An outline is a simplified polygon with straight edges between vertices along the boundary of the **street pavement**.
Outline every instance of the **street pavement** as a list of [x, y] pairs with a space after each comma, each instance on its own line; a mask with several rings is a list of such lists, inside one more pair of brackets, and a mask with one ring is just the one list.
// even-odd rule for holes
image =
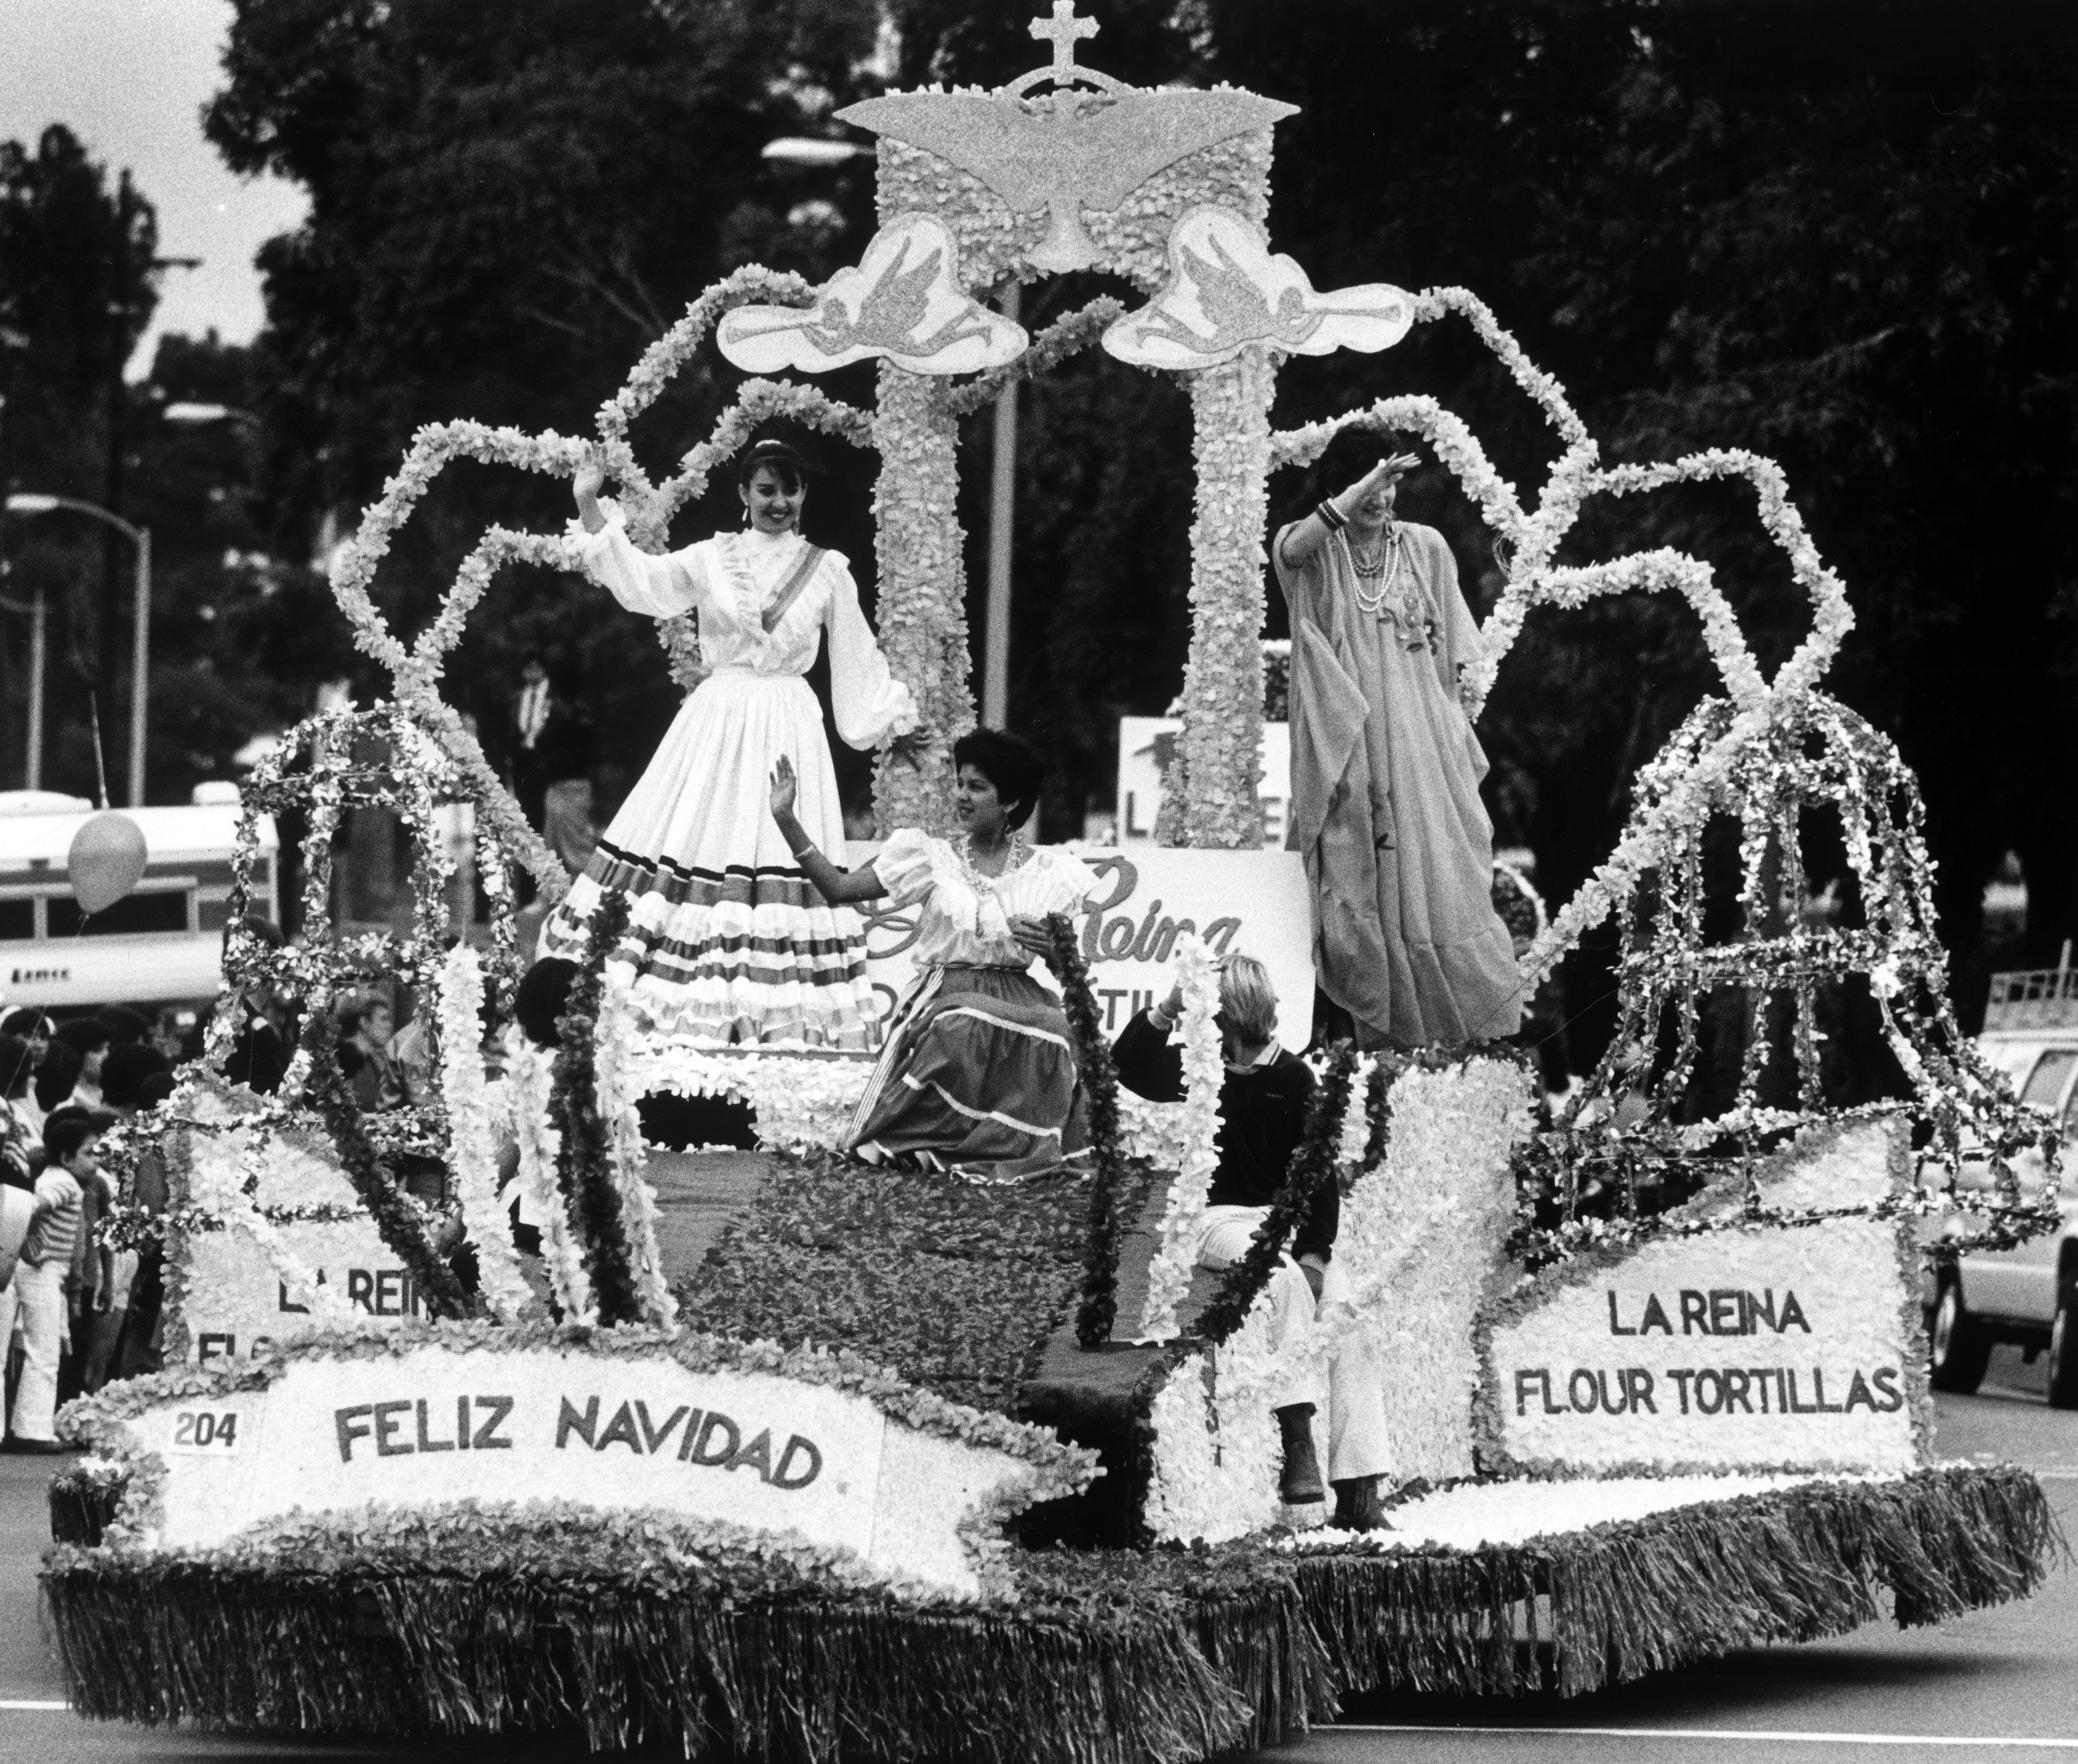
[[[1262, 1757], [1296, 1764], [1931, 1764], [2078, 1754], [2078, 1577], [2059, 1570], [2035, 1598], [1922, 1631], [1872, 1625], [1838, 1641], [1750, 1652], [1583, 1698], [1479, 1701], [1404, 1697], [1366, 1699], [1345, 1709], [1342, 1723]], [[0, 1764], [209, 1758], [348, 1759], [423, 1756], [405, 1749], [336, 1743], [302, 1745], [86, 1723], [64, 1709], [62, 1683], [44, 1637], [35, 1576], [48, 1538], [44, 1496], [49, 1462], [0, 1457]], [[2067, 1526], [2078, 1532], [2078, 1412], [2051, 1412], [2043, 1400], [2043, 1369], [2001, 1348], [1979, 1395], [1939, 1398], [1937, 1449], [1945, 1460], [2017, 1462], [2037, 1471]], [[574, 1757], [568, 1742], [550, 1746], [441, 1745], [442, 1763]]]

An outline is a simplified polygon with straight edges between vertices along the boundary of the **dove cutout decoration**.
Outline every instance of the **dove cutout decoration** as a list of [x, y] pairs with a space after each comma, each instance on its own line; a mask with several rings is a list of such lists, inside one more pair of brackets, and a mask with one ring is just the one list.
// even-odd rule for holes
[[932, 152], [980, 180], [1016, 214], [1046, 210], [1049, 231], [1025, 261], [1048, 273], [1085, 268], [1098, 261], [1099, 250], [1082, 222], [1083, 211], [1113, 211], [1148, 178], [1191, 153], [1235, 136], [1268, 128], [1296, 106], [1238, 90], [1146, 92], [1125, 89], [1094, 101], [1063, 92], [1036, 103], [1003, 94], [901, 93], [861, 102], [837, 113], [839, 119]]
[[1302, 267], [1288, 255], [1271, 253], [1262, 228], [1230, 210], [1203, 205], [1187, 211], [1171, 229], [1168, 241], [1169, 274], [1148, 305], [1118, 319], [1104, 334], [1104, 346], [1113, 357], [1133, 365], [1160, 369], [1204, 369], [1231, 360], [1249, 344], [1264, 344], [1286, 353], [1324, 355], [1343, 348], [1372, 353], [1401, 341], [1412, 323], [1412, 302], [1406, 292], [1387, 284], [1361, 285], [1325, 294], [1316, 291]]
[[870, 357], [884, 357], [911, 371], [931, 376], [974, 373], [1003, 365], [1022, 353], [1029, 342], [1023, 327], [980, 304], [957, 281], [958, 246], [949, 228], [931, 215], [913, 213], [895, 217], [874, 235], [857, 267], [841, 270], [822, 287], [812, 307], [746, 305], [725, 315], [716, 332], [717, 345], [726, 359], [746, 371], [767, 375], [788, 368], [812, 374]]

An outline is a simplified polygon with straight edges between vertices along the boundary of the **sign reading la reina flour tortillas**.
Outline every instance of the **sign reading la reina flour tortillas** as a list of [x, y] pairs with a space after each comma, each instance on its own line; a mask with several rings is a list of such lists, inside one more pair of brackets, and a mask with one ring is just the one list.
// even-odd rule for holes
[[[1642, 1466], [1909, 1470], [1922, 1462], [1925, 1349], [1909, 1278], [1909, 1250], [1896, 1222], [1851, 1216], [1808, 1226], [1721, 1230], [1650, 1241], [1622, 1257], [1587, 1257], [1544, 1276], [1525, 1295], [1502, 1306], [1488, 1334], [1483, 1395], [1488, 1436], [1514, 1465], [1605, 1471]], [[1834, 1203], [1875, 1199], [1886, 1185], [1890, 1149], [1879, 1126], [1817, 1145], [1763, 1184], [1771, 1200], [1811, 1202], [1812, 1159], [1823, 1155], [1829, 1178], [1856, 1160], [1870, 1172], [1857, 1193], [1832, 1187]]]
[[982, 1590], [977, 1563], [960, 1527], [980, 1509], [999, 1516], [1086, 1482], [1093, 1457], [1033, 1428], [942, 1404], [949, 1416], [971, 1417], [986, 1443], [892, 1416], [858, 1390], [751, 1366], [689, 1366], [662, 1346], [650, 1353], [595, 1350], [581, 1345], [454, 1348], [432, 1341], [366, 1353], [306, 1345], [221, 1380], [214, 1391], [111, 1393], [119, 1420], [87, 1424], [98, 1445], [156, 1456], [165, 1466], [150, 1545], [208, 1549], [289, 1512], [353, 1512], [372, 1506], [432, 1508], [460, 1502], [562, 1501], [599, 1509], [641, 1509], [800, 1537], [845, 1549], [878, 1574], [973, 1596]]

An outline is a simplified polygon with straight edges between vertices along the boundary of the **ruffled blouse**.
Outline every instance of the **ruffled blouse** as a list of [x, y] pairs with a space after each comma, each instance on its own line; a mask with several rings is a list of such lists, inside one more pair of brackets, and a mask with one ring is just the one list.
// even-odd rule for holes
[[912, 828], [892, 832], [872, 865], [894, 907], [920, 907], [918, 933], [912, 950], [919, 965], [945, 965], [1027, 968], [1035, 958], [1012, 937], [1008, 921], [1013, 916], [1074, 913], [1099, 886], [1099, 878], [1086, 864], [1059, 848], [1033, 846], [1018, 866], [995, 878], [981, 876], [965, 861], [962, 851], [949, 842]]
[[796, 532], [773, 536], [754, 528], [723, 533], [666, 556], [645, 553], [628, 540], [622, 511], [609, 499], [601, 500], [607, 525], [594, 535], [572, 523], [583, 568], [628, 610], [661, 619], [698, 612], [703, 661], [713, 669], [774, 676], [803, 676], [813, 664], [820, 636], [828, 634], [834, 722], [846, 744], [863, 750], [914, 729], [919, 719], [909, 687], [894, 678], [860, 607], [858, 590], [843, 553], [826, 550], [808, 582], [768, 633], [762, 619], [791, 574], [806, 544]]

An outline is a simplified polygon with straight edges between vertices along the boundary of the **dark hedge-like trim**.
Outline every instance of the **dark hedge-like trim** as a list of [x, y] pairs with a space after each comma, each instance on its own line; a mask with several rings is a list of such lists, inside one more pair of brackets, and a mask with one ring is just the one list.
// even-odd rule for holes
[[1357, 1054], [1353, 1043], [1346, 1040], [1334, 1044], [1325, 1072], [1309, 1103], [1304, 1135], [1293, 1157], [1286, 1179], [1243, 1257], [1227, 1269], [1214, 1295], [1193, 1326], [1194, 1334], [1216, 1345], [1224, 1341], [1239, 1328], [1267, 1282], [1287, 1242], [1309, 1211], [1323, 1183], [1336, 1181], [1336, 1153], [1350, 1099]]
[[311, 1061], [303, 1098], [322, 1120], [331, 1138], [342, 1168], [371, 1217], [384, 1244], [408, 1269], [431, 1318], [467, 1320], [486, 1314], [482, 1296], [469, 1292], [432, 1244], [422, 1224], [420, 1213], [385, 1163], [370, 1136], [337, 1063], [338, 1024], [333, 1011], [314, 1008], [307, 1012], [300, 1040]]
[[1082, 1293], [1076, 1315], [1077, 1340], [1087, 1351], [1108, 1341], [1116, 1316], [1117, 1270], [1123, 1222], [1120, 1202], [1126, 1178], [1118, 1117], [1116, 1073], [1072, 925], [1066, 915], [1055, 914], [1045, 920], [1051, 943], [1046, 960], [1062, 986], [1064, 1011], [1076, 1039], [1079, 1074], [1087, 1101], [1094, 1167]]
[[1299, 1581], [1309, 1618], [1346, 1692], [1384, 1689], [1488, 1697], [1546, 1690], [1571, 1696], [1746, 1648], [1843, 1634], [1881, 1616], [1876, 1594], [1888, 1586], [1900, 1627], [1919, 1626], [2026, 1595], [2042, 1583], [2052, 1562], [2069, 1558], [2061, 1528], [2034, 1476], [2013, 1466], [1928, 1468], [1893, 1481], [1814, 1481], [1778, 1491], [1692, 1506], [1500, 1549], [1416, 1554], [1384, 1542], [1371, 1549], [1300, 1553]]
[[1012, 1553], [1018, 1603], [975, 1612], [909, 1605], [868, 1591], [789, 1583], [763, 1559], [549, 1556], [478, 1537], [469, 1573], [406, 1552], [227, 1570], [120, 1552], [55, 1551], [42, 1582], [73, 1704], [90, 1717], [402, 1739], [579, 1727], [594, 1748], [672, 1741], [693, 1756], [732, 1750], [750, 1758], [955, 1757], [996, 1764], [1164, 1764], [1273, 1743], [1329, 1714], [1337, 1695], [1381, 1687], [1452, 1695], [1578, 1694], [1740, 1649], [1842, 1633], [1876, 1617], [1886, 1586], [1901, 1625], [1922, 1624], [2027, 1595], [2068, 1549], [2040, 1486], [2023, 1470], [1957, 1465], [1887, 1481], [1816, 1482], [1492, 1549], [1417, 1553], [1390, 1541], [1333, 1549], [1241, 1543], [1207, 1550]]
[[619, 1192], [611, 1170], [608, 1128], [598, 1109], [595, 1041], [596, 1023], [603, 994], [605, 963], [629, 921], [630, 907], [625, 894], [607, 890], [588, 920], [584, 956], [557, 1025], [560, 1040], [552, 1071], [550, 1115], [560, 1132], [557, 1175], [593, 1287], [599, 1324], [608, 1326], [645, 1321], [635, 1281]]

